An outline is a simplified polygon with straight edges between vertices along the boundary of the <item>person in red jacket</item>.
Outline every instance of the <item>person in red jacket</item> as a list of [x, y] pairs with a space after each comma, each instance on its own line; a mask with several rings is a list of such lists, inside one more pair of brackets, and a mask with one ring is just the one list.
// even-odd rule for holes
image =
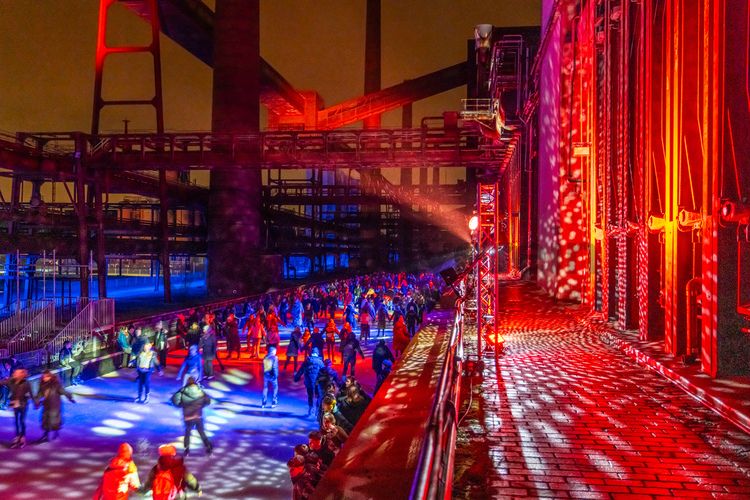
[[132, 459], [132, 447], [127, 443], [122, 443], [119, 447], [117, 455], [110, 462], [106, 469], [98, 487], [93, 496], [93, 500], [128, 500], [130, 492], [138, 490], [141, 486], [136, 465]]
[[196, 492], [201, 497], [201, 489], [198, 481], [193, 474], [189, 472], [185, 466], [183, 457], [177, 455], [175, 447], [171, 445], [161, 445], [159, 449], [159, 458], [156, 465], [152, 468], [149, 475], [140, 491], [143, 495], [150, 491], [154, 500], [172, 500], [178, 498], [186, 498], [186, 489]]
[[408, 330], [403, 317], [399, 317], [398, 321], [393, 325], [393, 348], [397, 357], [401, 355], [408, 345], [410, 341]]

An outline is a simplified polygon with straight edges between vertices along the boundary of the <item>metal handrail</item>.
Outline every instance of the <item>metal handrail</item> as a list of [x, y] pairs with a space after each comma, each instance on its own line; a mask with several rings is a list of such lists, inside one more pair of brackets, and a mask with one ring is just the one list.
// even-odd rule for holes
[[463, 315], [464, 305], [463, 300], [459, 298], [456, 304], [456, 314], [448, 348], [438, 381], [438, 385], [427, 427], [425, 439], [422, 445], [410, 494], [410, 500], [426, 500], [447, 499], [451, 497], [454, 454], [458, 420], [457, 413], [460, 400], [460, 378], [463, 360]]
[[15, 304], [11, 315], [0, 321], [0, 339], [8, 339], [14, 336], [37, 316], [44, 308], [48, 307], [50, 301], [42, 300], [25, 300]]
[[43, 301], [47, 304], [41, 309], [37, 310], [33, 318], [20, 330], [8, 340], [7, 345], [8, 352], [13, 355], [32, 350], [38, 347], [42, 340], [52, 333], [55, 327], [55, 306], [53, 301]]
[[61, 349], [65, 341], [69, 340], [74, 343], [88, 340], [97, 331], [109, 329], [113, 329], [115, 325], [114, 310], [114, 299], [101, 299], [88, 302], [65, 327], [46, 343], [48, 352], [56, 353]]

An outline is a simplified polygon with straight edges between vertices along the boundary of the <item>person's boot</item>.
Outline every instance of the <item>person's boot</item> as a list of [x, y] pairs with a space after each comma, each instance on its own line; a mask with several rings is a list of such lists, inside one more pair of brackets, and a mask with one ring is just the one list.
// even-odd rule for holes
[[49, 441], [48, 432], [45, 431], [42, 436], [38, 439], [37, 443], [44, 443]]
[[18, 443], [17, 447], [20, 448], [24, 448], [26, 444], [26, 441], [25, 436], [21, 436]]
[[20, 440], [20, 438], [19, 436], [15, 436], [12, 441], [10, 447], [11, 448], [17, 448]]
[[185, 457], [189, 456], [190, 450], [189, 448], [185, 448], [183, 455]]
[[209, 443], [206, 447], [206, 452], [207, 456], [211, 456], [213, 452], [213, 446]]
[[266, 404], [266, 399], [263, 399], [261, 404], [261, 408], [265, 408]]
[[275, 398], [272, 402], [271, 407], [272, 409], [277, 407], [278, 403], [278, 400], [276, 399]]
[[149, 402], [149, 396], [147, 393], [145, 397], [142, 402], [144, 404], [145, 404]]

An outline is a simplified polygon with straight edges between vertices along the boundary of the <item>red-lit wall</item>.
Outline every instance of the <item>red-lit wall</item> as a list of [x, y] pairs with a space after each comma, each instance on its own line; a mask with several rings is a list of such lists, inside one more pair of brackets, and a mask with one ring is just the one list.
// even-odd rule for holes
[[728, 0], [664, 0], [620, 1], [564, 0], [544, 2], [543, 37], [536, 83], [539, 98], [533, 121], [538, 126], [539, 154], [537, 205], [539, 218], [537, 263], [539, 283], [556, 298], [580, 300], [622, 329], [637, 329], [643, 339], [661, 340], [667, 353], [695, 359], [712, 376], [750, 374], [750, 333], [746, 333], [750, 311], [750, 231], [747, 216], [721, 217], [724, 204], [733, 201], [739, 214], [750, 202], [750, 99], [749, 62], [750, 12], [748, 2]]

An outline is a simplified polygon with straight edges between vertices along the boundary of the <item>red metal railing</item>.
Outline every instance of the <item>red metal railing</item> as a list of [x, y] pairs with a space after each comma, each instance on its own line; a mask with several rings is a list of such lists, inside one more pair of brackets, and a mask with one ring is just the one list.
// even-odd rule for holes
[[460, 403], [460, 379], [463, 363], [463, 340], [464, 308], [463, 299], [458, 299], [454, 324], [439, 377], [437, 388], [429, 419], [425, 438], [422, 444], [416, 471], [409, 498], [415, 500], [449, 499], [452, 495], [453, 464], [458, 422], [457, 414]]

